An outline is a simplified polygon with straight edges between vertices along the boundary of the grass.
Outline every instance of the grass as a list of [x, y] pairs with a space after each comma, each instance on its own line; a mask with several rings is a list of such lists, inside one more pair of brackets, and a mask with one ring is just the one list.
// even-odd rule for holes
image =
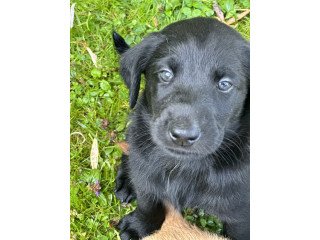
[[[117, 143], [124, 141], [129, 110], [128, 99], [128, 92], [118, 73], [118, 56], [114, 50], [111, 35], [113, 29], [120, 33], [128, 43], [133, 45], [139, 43], [146, 34], [156, 31], [175, 21], [196, 16], [202, 16], [215, 17], [212, 7], [213, 1], [149, 1], [135, 0], [129, 1], [77, 0], [70, 3], [76, 3], [75, 10], [74, 25], [71, 30], [70, 49], [70, 78], [71, 130], [70, 163], [71, 167], [70, 180], [70, 211], [71, 239], [94, 239], [103, 240], [119, 239], [119, 234], [112, 226], [113, 222], [118, 220], [124, 215], [134, 209], [134, 205], [122, 206], [112, 193], [115, 183], [116, 169], [120, 162], [121, 150]], [[223, 0], [218, 2], [227, 18], [235, 15], [237, 9], [249, 8], [248, 1], [237, 1]], [[94, 138], [98, 139], [99, 149], [99, 163], [97, 169], [91, 169], [90, 162], [90, 156], [91, 146]], [[244, 17], [236, 27], [248, 40], [250, 23], [249, 17]], [[93, 63], [87, 49], [90, 48], [97, 57], [96, 67]], [[101, 187], [100, 195], [95, 195], [94, 183], [98, 180]]]

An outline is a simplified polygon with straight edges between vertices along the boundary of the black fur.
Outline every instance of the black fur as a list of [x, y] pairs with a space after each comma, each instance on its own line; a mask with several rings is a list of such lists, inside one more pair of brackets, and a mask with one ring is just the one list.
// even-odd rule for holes
[[[148, 235], [161, 227], [164, 217], [163, 201], [167, 201], [174, 205], [176, 209], [181, 210], [187, 207], [204, 209], [206, 213], [218, 216], [224, 223], [226, 235], [232, 239], [241, 240], [250, 240], [249, 229], [249, 126], [250, 102], [249, 98], [250, 56], [249, 44], [234, 30], [216, 20], [207, 18], [196, 18], [171, 24], [160, 32], [151, 34], [135, 47], [129, 49], [121, 37], [115, 38], [115, 45], [121, 55], [121, 74], [130, 90], [130, 106], [135, 108], [132, 114], [127, 136], [130, 147], [129, 159], [124, 158], [117, 179], [116, 191], [122, 200], [127, 202], [136, 196], [138, 205], [136, 210], [122, 219], [118, 226], [121, 232], [121, 239], [137, 239]], [[146, 80], [145, 90], [137, 103], [141, 74], [145, 74]], [[160, 72], [165, 69], [172, 73], [174, 77], [168, 82], [161, 80]], [[233, 84], [229, 91], [225, 92], [218, 88], [219, 81]], [[171, 131], [178, 129], [179, 134], [187, 134], [187, 138], [177, 142]], [[189, 135], [195, 133], [198, 138], [191, 139]]]

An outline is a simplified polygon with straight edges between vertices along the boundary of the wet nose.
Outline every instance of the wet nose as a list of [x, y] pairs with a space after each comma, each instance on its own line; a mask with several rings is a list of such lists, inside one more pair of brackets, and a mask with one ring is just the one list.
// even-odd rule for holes
[[169, 132], [170, 137], [175, 144], [182, 146], [189, 146], [195, 143], [200, 137], [200, 131], [198, 127], [194, 125], [187, 127], [172, 126]]

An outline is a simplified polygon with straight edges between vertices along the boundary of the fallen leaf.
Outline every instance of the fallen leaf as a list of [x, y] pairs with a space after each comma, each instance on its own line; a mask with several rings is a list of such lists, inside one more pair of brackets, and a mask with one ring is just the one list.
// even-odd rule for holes
[[125, 155], [128, 155], [129, 153], [129, 146], [127, 142], [121, 142], [117, 143], [117, 144]]
[[98, 142], [96, 138], [94, 138], [91, 149], [90, 160], [92, 170], [93, 169], [97, 169], [98, 163], [99, 153], [98, 146]]
[[91, 49], [88, 47], [86, 47], [86, 49], [88, 52], [95, 67], [97, 68], [97, 55], [93, 53]]
[[224, 14], [223, 13], [220, 7], [216, 1], [215, 2], [213, 5], [213, 9], [214, 11], [217, 15], [219, 19], [223, 22], [225, 22]]
[[71, 5], [70, 12], [70, 28], [74, 27], [73, 26], [74, 18], [74, 10], [76, 3], [74, 3]]

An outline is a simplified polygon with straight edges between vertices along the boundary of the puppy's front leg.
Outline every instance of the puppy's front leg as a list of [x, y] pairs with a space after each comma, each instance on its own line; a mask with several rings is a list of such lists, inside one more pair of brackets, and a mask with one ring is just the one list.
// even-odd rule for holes
[[149, 235], [160, 228], [164, 220], [165, 216], [165, 208], [163, 204], [159, 201], [154, 201], [152, 197], [143, 196], [145, 197], [139, 197], [137, 201], [138, 203], [136, 210], [135, 210], [121, 219], [117, 227], [120, 231], [121, 240], [137, 240], [141, 238]]

